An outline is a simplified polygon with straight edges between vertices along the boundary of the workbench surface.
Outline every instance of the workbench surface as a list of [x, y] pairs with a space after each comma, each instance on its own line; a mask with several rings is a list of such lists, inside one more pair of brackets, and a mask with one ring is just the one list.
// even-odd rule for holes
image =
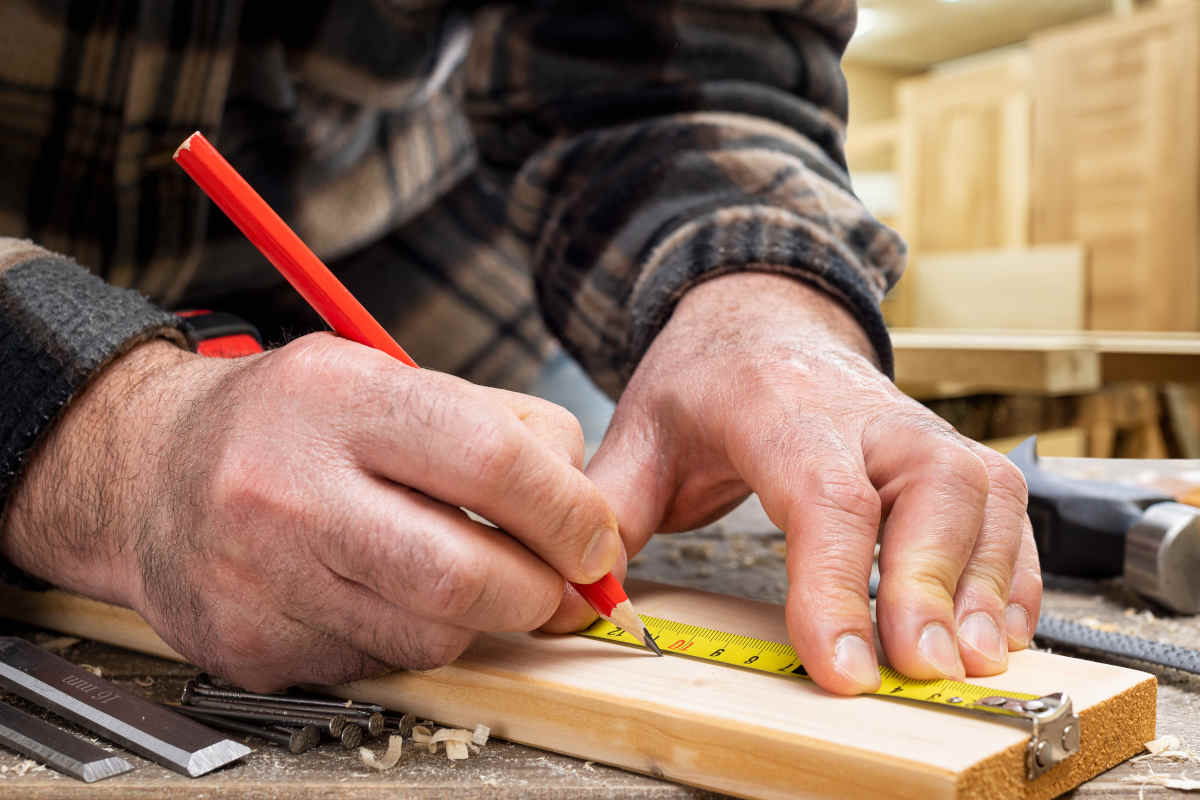
[[[203, 797], [348, 798], [363, 800], [379, 797], [532, 798], [570, 796], [574, 798], [702, 798], [716, 795], [609, 767], [494, 740], [467, 761], [449, 762], [442, 753], [416, 752], [409, 741], [401, 765], [382, 774], [363, 765], [356, 750], [348, 751], [329, 743], [300, 756], [256, 739], [244, 739], [256, 751], [242, 762], [199, 779], [188, 779], [125, 752], [137, 770], [89, 786], [40, 767], [0, 749], [0, 797], [121, 797], [170, 793], [178, 800]], [[783, 602], [787, 586], [783, 565], [784, 541], [752, 502], [717, 524], [690, 534], [657, 537], [631, 564], [630, 575], [777, 603]], [[1099, 627], [1200, 648], [1200, 618], [1166, 617], [1127, 591], [1116, 581], [1098, 583], [1047, 578], [1044, 610]], [[157, 699], [177, 699], [184, 681], [196, 673], [194, 668], [85, 640], [62, 648], [61, 653], [74, 662], [99, 667], [107, 679]], [[1200, 756], [1200, 678], [1124, 660], [1113, 661], [1158, 674], [1158, 735], [1175, 734], [1184, 748]], [[1153, 774], [1200, 779], [1200, 760], [1175, 761], [1156, 758], [1124, 763], [1077, 789], [1072, 798], [1180, 796], [1174, 790], [1145, 785], [1141, 778]], [[1051, 459], [1064, 471], [1097, 471], [1096, 462]], [[15, 632], [46, 644], [60, 638], [57, 634], [25, 628]], [[1114, 477], [1113, 470], [1145, 475], [1145, 465], [1108, 465], [1104, 477]], [[381, 753], [384, 743], [375, 740], [367, 744]]]

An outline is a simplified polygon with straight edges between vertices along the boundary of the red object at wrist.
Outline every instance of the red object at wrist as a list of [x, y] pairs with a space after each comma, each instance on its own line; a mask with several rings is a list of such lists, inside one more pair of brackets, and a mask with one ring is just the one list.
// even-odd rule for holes
[[232, 314], [202, 310], [176, 311], [176, 316], [184, 320], [184, 329], [199, 354], [210, 357], [233, 358], [264, 352], [257, 328]]

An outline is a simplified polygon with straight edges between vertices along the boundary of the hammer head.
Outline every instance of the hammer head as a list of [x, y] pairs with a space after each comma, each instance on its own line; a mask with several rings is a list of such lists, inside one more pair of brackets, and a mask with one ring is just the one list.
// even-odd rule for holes
[[1124, 579], [1127, 586], [1140, 594], [1151, 598], [1179, 613], [1200, 614], [1200, 509], [1173, 502], [1164, 502], [1150, 506], [1127, 532], [1125, 542]]

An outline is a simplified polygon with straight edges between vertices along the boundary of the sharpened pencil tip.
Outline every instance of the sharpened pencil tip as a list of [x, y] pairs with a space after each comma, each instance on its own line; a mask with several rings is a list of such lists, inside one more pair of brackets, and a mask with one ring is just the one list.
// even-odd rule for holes
[[644, 638], [644, 645], [650, 650], [660, 657], [664, 655], [654, 639], [650, 634], [648, 630], [644, 626], [643, 630]]

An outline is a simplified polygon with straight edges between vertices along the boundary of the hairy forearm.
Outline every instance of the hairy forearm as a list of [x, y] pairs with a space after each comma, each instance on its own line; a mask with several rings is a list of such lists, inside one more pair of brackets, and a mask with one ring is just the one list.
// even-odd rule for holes
[[10, 500], [4, 519], [0, 543], [4, 556], [24, 570], [64, 588], [123, 605], [136, 605], [142, 587], [132, 566], [139, 530], [151, 524], [150, 517], [167, 512], [155, 498], [166, 476], [161, 475], [166, 435], [179, 413], [184, 394], [171, 390], [167, 373], [196, 357], [168, 342], [156, 340], [139, 345], [105, 368], [80, 396], [74, 399], [59, 421], [39, 445]]

